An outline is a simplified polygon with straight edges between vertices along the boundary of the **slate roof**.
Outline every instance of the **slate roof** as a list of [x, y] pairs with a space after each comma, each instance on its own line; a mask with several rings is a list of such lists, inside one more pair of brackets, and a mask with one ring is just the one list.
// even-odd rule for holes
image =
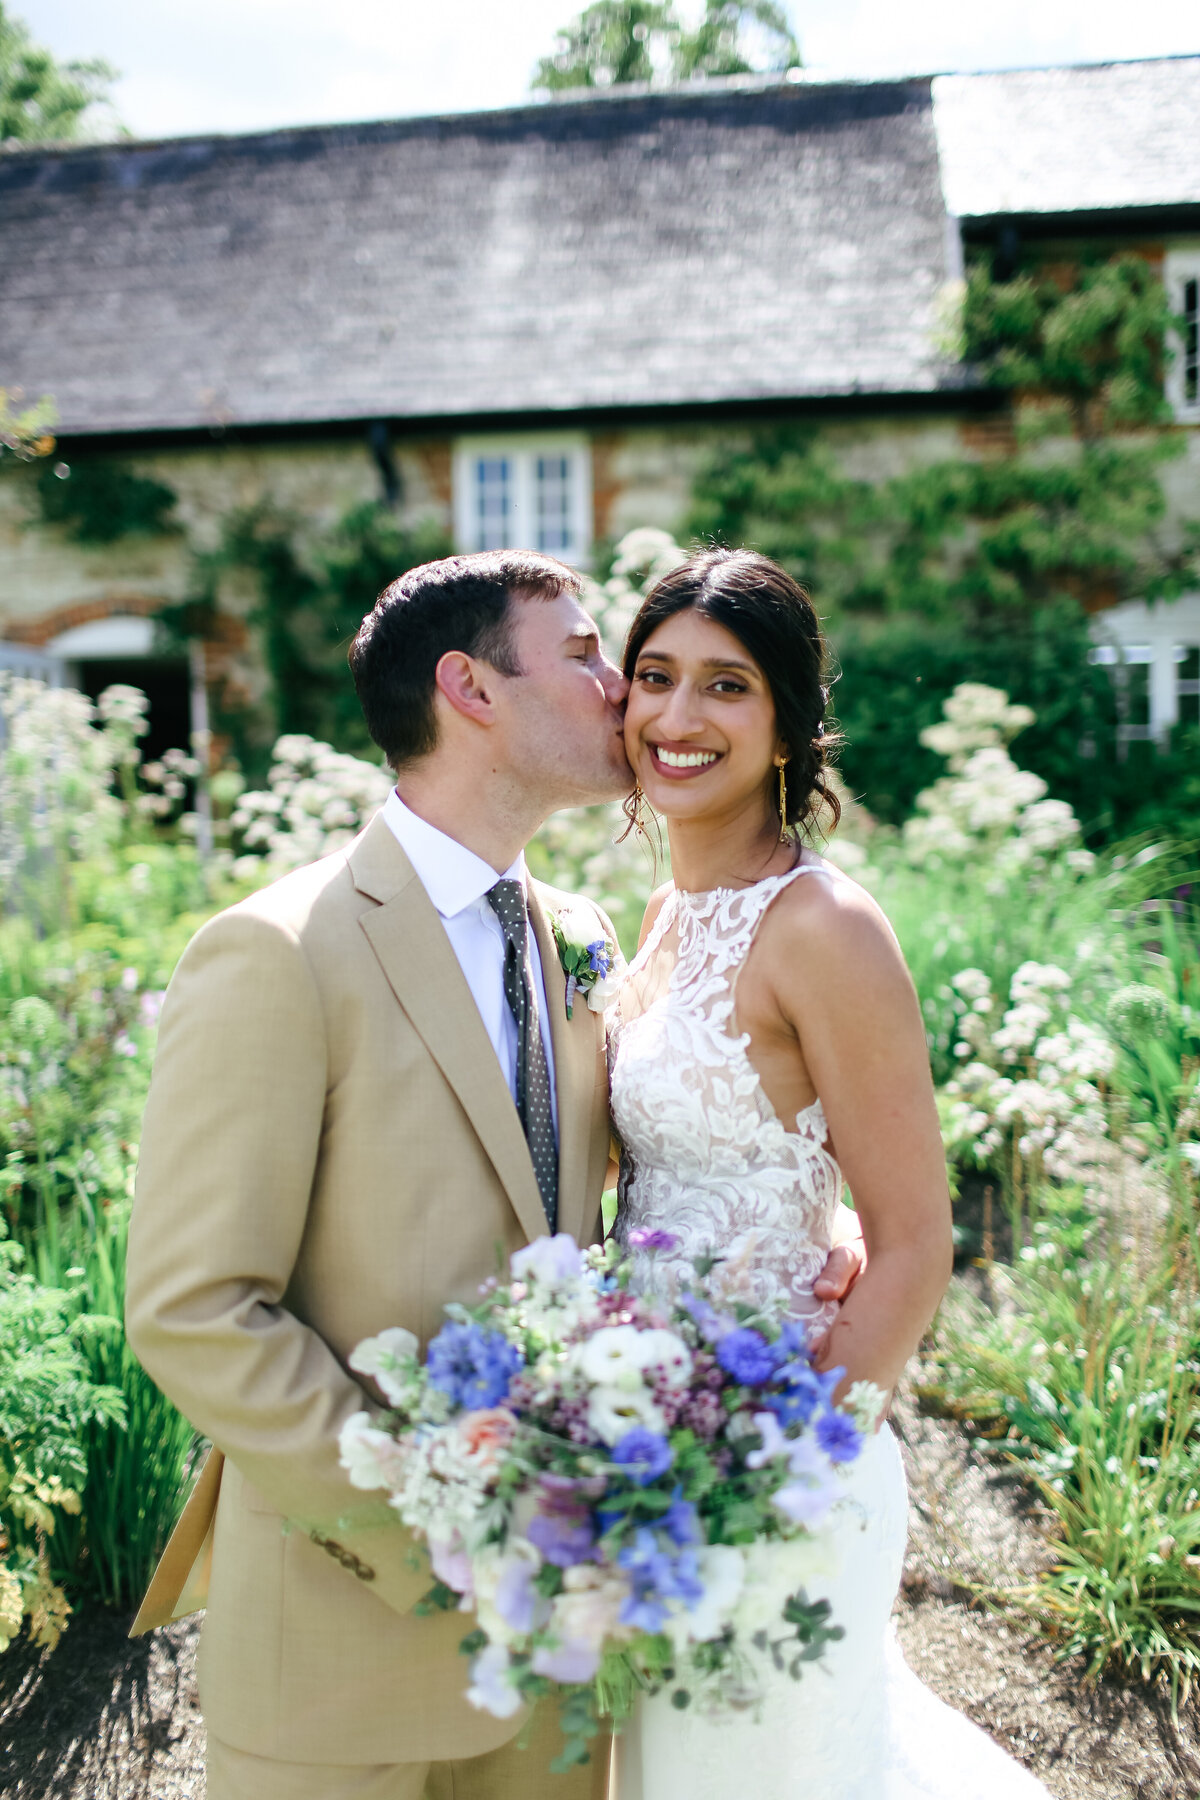
[[932, 86], [947, 206], [956, 216], [977, 217], [1200, 204], [1200, 56], [1079, 67], [937, 77]]
[[951, 378], [932, 350], [937, 292], [951, 273], [928, 80], [808, 87], [734, 83], [717, 91], [610, 96], [487, 113], [230, 137], [12, 153], [0, 159], [0, 381], [56, 398], [63, 433], [136, 432], [227, 422], [279, 425], [383, 417], [431, 419], [807, 396], [926, 392]]

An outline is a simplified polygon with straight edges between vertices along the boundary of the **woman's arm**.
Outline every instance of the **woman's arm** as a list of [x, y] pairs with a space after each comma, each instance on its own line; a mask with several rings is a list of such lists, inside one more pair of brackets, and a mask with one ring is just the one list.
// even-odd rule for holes
[[848, 878], [817, 878], [795, 883], [777, 907], [772, 958], [780, 1009], [796, 1033], [806, 1068], [824, 1107], [831, 1141], [854, 1198], [870, 1260], [845, 1301], [820, 1352], [821, 1367], [845, 1366], [847, 1384], [865, 1378], [890, 1392], [932, 1319], [952, 1270], [951, 1213], [943, 1150], [919, 1004], [895, 937], [875, 902]]

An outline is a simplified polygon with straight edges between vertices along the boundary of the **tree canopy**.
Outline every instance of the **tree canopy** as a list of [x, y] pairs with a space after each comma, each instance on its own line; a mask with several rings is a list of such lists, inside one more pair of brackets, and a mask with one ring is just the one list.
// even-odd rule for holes
[[33, 43], [28, 28], [0, 1], [0, 143], [41, 143], [77, 139], [96, 134], [97, 112], [109, 106], [108, 90], [118, 71], [100, 59], [58, 63], [50, 51]]
[[597, 0], [558, 33], [555, 52], [539, 60], [531, 86], [551, 91], [657, 81], [667, 83], [798, 66], [802, 59], [784, 7], [771, 0], [706, 0], [704, 13], [694, 30], [685, 27], [670, 0]]

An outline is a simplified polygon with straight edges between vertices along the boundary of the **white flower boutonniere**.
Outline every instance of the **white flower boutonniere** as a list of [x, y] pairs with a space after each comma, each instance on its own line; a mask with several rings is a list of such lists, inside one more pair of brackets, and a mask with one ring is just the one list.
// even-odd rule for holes
[[616, 947], [605, 935], [588, 939], [577, 923], [551, 915], [553, 934], [566, 980], [566, 1012], [569, 1020], [573, 1015], [573, 1004], [577, 994], [585, 995], [590, 1010], [596, 1013], [602, 1012], [615, 991], [615, 984], [610, 978], [616, 955]]

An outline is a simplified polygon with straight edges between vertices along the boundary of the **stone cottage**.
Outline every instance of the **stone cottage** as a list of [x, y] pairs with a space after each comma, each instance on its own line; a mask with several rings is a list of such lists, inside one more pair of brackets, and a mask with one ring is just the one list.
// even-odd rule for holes
[[[871, 478], [986, 445], [996, 399], [938, 347], [945, 300], [975, 244], [1011, 260], [1034, 242], [1057, 256], [1083, 240], [1135, 247], [1162, 269], [1183, 324], [1169, 392], [1180, 425], [1200, 425], [1200, 57], [1127, 64], [857, 83], [743, 77], [689, 89], [586, 92], [511, 110], [237, 136], [6, 152], [0, 159], [0, 384], [54, 397], [60, 420], [54, 479], [109, 456], [176, 497], [170, 524], [82, 544], [39, 502], [35, 468], [10, 466], [0, 484], [0, 662], [96, 690], [112, 679], [134, 679], [150, 691], [159, 740], [182, 742], [212, 681], [255, 689], [258, 651], [236, 591], [222, 598], [226, 617], [189, 651], [156, 629], [155, 616], [188, 597], [192, 550], [212, 544], [230, 510], [268, 501], [319, 527], [380, 496], [406, 524], [436, 519], [462, 549], [514, 544], [543, 548], [587, 568], [594, 548], [638, 525], [679, 526], [695, 470], [717, 434], [770, 417], [818, 422], [849, 471]], [[1200, 594], [1163, 608], [1132, 602], [1106, 615], [1097, 650], [1145, 669], [1134, 734], [1155, 735], [1200, 710]], [[1200, 517], [1200, 435], [1191, 429], [1187, 454], [1165, 472], [1174, 518]]]

